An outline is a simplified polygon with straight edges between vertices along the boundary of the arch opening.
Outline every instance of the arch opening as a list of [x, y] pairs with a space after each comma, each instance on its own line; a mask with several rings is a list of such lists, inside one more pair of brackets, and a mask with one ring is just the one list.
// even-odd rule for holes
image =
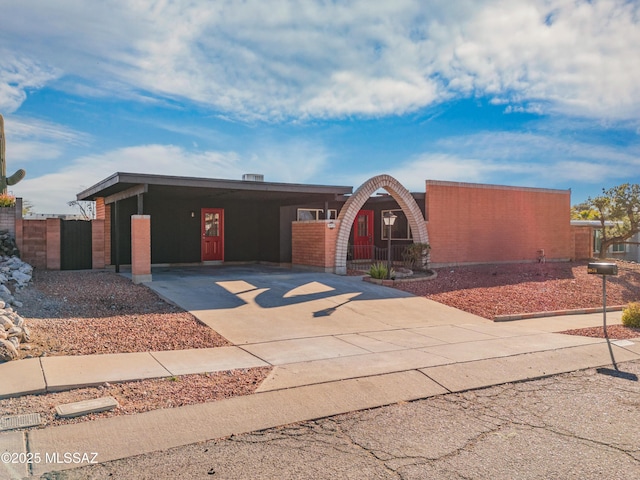
[[347, 271], [346, 267], [348, 243], [353, 223], [359, 211], [374, 192], [382, 188], [386, 190], [395, 200], [406, 216], [413, 234], [414, 243], [428, 243], [428, 234], [424, 217], [415, 200], [403, 185], [390, 175], [383, 174], [371, 178], [361, 185], [347, 201], [342, 208], [338, 216], [339, 229], [336, 241], [335, 260], [335, 274], [346, 275]]

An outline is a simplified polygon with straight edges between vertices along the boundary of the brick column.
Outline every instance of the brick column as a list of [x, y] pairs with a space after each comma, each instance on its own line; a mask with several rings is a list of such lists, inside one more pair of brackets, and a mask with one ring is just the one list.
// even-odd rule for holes
[[48, 218], [46, 221], [46, 270], [61, 270], [61, 220], [58, 218]]
[[96, 219], [91, 221], [92, 237], [92, 269], [103, 269], [105, 266], [105, 221], [101, 219]]
[[151, 246], [150, 219], [150, 215], [132, 215], [131, 220], [131, 259], [132, 279], [135, 284], [152, 281], [151, 268]]

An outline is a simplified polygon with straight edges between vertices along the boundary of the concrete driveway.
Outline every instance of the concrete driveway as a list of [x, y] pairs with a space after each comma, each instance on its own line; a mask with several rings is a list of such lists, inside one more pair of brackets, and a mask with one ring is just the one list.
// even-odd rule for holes
[[236, 345], [270, 342], [326, 336], [366, 334], [371, 342], [398, 339], [404, 330], [439, 325], [464, 324], [476, 325], [490, 323], [485, 319], [394, 289], [363, 282], [360, 278], [255, 265], [238, 266], [183, 268], [166, 268], [153, 271], [153, 282], [146, 284], [163, 297], [187, 310]]
[[360, 278], [261, 266], [225, 266], [198, 268], [164, 269], [153, 272], [154, 282], [146, 284], [164, 297], [188, 311], [243, 350], [275, 368], [259, 388], [261, 392], [361, 377], [488, 359], [602, 343], [601, 339], [562, 335], [520, 324], [498, 324], [474, 315], [394, 289], [364, 282]]

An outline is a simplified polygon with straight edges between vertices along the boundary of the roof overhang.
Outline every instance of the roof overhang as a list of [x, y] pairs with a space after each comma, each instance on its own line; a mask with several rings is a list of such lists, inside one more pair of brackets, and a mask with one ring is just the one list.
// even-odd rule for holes
[[277, 201], [283, 204], [294, 204], [300, 201], [307, 201], [333, 199], [338, 199], [345, 195], [352, 194], [353, 188], [349, 186], [335, 186], [266, 182], [260, 181], [232, 180], [157, 175], [118, 172], [77, 194], [77, 200], [94, 200], [98, 198], [104, 198], [106, 204], [147, 193], [167, 195], [171, 195], [177, 198], [212, 197], [234, 200], [254, 200], [259, 201], [270, 200]]

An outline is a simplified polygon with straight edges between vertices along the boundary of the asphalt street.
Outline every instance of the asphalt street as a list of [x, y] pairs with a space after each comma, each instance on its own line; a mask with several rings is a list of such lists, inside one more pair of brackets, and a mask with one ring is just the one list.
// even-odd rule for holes
[[[589, 479], [640, 479], [640, 382], [600, 373], [591, 369], [542, 379], [446, 395], [290, 425], [61, 472], [50, 472], [41, 477], [48, 479], [289, 479]], [[621, 371], [640, 375], [640, 361], [619, 364]]]

